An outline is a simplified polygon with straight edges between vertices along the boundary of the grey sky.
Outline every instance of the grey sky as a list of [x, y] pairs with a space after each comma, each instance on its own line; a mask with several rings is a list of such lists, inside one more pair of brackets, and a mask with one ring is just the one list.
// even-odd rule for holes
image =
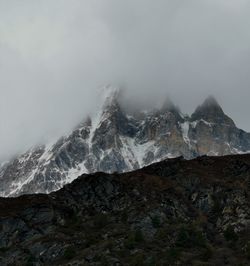
[[0, 158], [4, 158], [39, 141], [49, 139], [65, 132], [83, 118], [85, 114], [96, 109], [98, 88], [104, 84], [110, 83], [126, 85], [129, 95], [142, 101], [150, 99], [158, 100], [168, 95], [181, 107], [182, 111], [190, 113], [209, 94], [214, 94], [225, 110], [235, 121], [238, 126], [250, 132], [249, 113], [250, 77], [250, 2], [246, 0], [105, 0], [0, 0], [0, 153]]

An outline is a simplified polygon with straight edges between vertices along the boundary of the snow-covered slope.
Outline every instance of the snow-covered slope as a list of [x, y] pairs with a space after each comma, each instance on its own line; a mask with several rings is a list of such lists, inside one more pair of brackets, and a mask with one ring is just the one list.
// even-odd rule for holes
[[0, 196], [8, 197], [28, 193], [48, 193], [58, 189], [76, 178], [83, 173], [92, 173], [97, 171], [112, 172], [121, 172], [133, 170], [163, 159], [181, 156], [192, 158], [203, 154], [216, 155], [222, 155], [246, 152], [250, 150], [250, 134], [238, 129], [233, 122], [223, 111], [214, 98], [210, 97], [198, 108], [191, 117], [183, 116], [177, 107], [168, 100], [161, 109], [131, 115], [126, 113], [119, 103], [119, 90], [107, 86], [104, 93], [103, 106], [95, 117], [88, 118], [80, 124], [68, 135], [53, 143], [33, 148], [0, 168]]

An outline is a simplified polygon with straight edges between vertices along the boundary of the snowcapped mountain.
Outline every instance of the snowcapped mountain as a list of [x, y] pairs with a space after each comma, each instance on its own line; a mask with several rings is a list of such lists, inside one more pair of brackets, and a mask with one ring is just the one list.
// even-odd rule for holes
[[7, 197], [33, 193], [47, 193], [59, 189], [79, 176], [84, 173], [91, 173], [99, 171], [110, 172], [123, 172], [133, 170], [163, 159], [183, 156], [188, 159], [201, 155], [224, 155], [250, 152], [250, 134], [236, 127], [233, 121], [226, 115], [213, 97], [207, 98], [203, 104], [199, 106], [191, 116], [184, 116], [173, 103], [167, 100], [160, 109], [143, 112], [128, 113], [122, 107], [119, 102], [120, 91], [109, 86], [105, 90], [103, 105], [99, 113], [94, 117], [88, 117], [73, 130], [71, 134], [63, 137], [54, 143], [33, 148], [0, 168], [0, 196]]

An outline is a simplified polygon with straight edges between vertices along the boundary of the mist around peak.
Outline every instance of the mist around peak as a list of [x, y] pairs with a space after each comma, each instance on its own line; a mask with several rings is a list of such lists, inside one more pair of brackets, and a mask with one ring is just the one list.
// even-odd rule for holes
[[227, 114], [232, 117], [238, 126], [249, 131], [248, 117], [249, 111], [249, 50], [250, 44], [249, 31], [250, 5], [248, 1], [224, 0], [212, 1], [208, 0], [180, 1], [154, 1], [130, 0], [119, 2], [115, 1], [75, 0], [73, 4], [64, 0], [57, 2], [45, 0], [40, 2], [25, 0], [21, 4], [17, 1], [0, 1], [0, 33], [1, 37], [0, 46], [0, 133], [0, 162], [38, 142], [43, 142], [67, 133], [85, 116], [96, 111], [99, 107], [100, 98], [98, 89], [102, 84], [115, 83], [128, 88], [128, 93], [121, 98], [131, 99], [123, 103], [129, 110], [135, 101], [137, 109], [159, 108], [158, 103], [164, 101], [167, 95], [185, 113], [191, 114], [202, 100], [209, 94], [214, 94]]

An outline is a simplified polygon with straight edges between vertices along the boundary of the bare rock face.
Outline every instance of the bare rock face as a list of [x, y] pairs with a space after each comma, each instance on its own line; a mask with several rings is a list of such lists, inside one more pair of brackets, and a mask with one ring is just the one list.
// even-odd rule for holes
[[232, 119], [227, 116], [217, 102], [213, 97], [209, 97], [202, 105], [198, 107], [191, 117], [191, 126], [189, 134], [190, 134], [192, 139], [195, 139], [197, 148], [198, 154], [219, 155], [233, 154], [235, 153], [248, 152], [250, 143], [250, 134], [238, 129]]
[[201, 155], [221, 155], [245, 153], [250, 151], [250, 134], [236, 127], [232, 119], [227, 116], [214, 98], [210, 97], [189, 117], [182, 114], [178, 107], [168, 100], [163, 104], [162, 108], [145, 112], [128, 113], [120, 104], [120, 91], [109, 86], [105, 90], [105, 94], [103, 106], [96, 117], [89, 117], [81, 123], [68, 135], [53, 143], [33, 148], [0, 168], [0, 196], [8, 197], [31, 193], [47, 193], [59, 189], [83, 173], [90, 173], [101, 171], [109, 173], [130, 171], [163, 159], [183, 156], [188, 159]]

